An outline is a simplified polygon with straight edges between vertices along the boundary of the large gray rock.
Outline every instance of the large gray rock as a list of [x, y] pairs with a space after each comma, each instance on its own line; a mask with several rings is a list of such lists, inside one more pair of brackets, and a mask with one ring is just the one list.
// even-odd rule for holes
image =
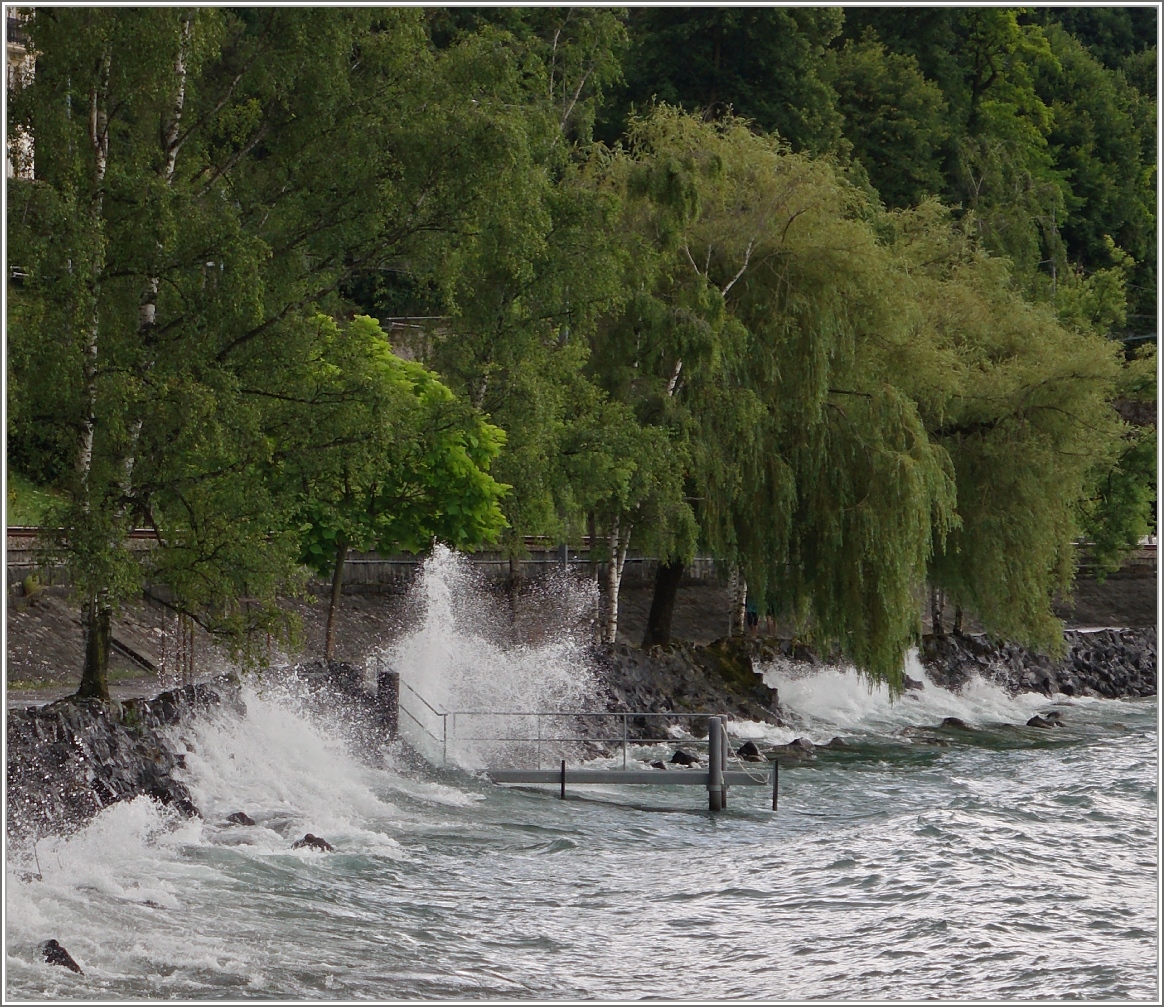
[[[608, 710], [640, 713], [628, 721], [628, 736], [637, 739], [666, 740], [669, 726], [680, 725], [699, 737], [706, 736], [706, 720], [681, 716], [690, 713], [714, 713], [775, 724], [782, 723], [777, 691], [766, 685], [753, 664], [752, 642], [744, 638], [731, 638], [703, 646], [680, 643], [643, 650], [625, 645], [595, 648], [592, 661], [598, 670]], [[612, 718], [610, 724], [592, 726], [599, 731], [621, 730], [621, 724]]]

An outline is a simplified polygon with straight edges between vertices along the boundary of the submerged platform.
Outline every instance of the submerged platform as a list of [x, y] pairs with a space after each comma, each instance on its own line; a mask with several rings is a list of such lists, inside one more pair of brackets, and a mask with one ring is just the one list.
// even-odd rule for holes
[[[560, 784], [564, 781], [568, 785], [602, 784], [609, 785], [625, 784], [644, 785], [692, 785], [707, 788], [711, 782], [711, 773], [704, 771], [678, 770], [611, 770], [573, 769], [567, 767], [564, 773], [560, 770], [538, 770], [516, 769], [485, 770], [484, 775], [491, 781], [498, 784]], [[721, 773], [722, 784], [732, 786], [771, 786], [772, 773], [769, 767], [758, 767], [755, 775], [742, 771], [726, 770]]]

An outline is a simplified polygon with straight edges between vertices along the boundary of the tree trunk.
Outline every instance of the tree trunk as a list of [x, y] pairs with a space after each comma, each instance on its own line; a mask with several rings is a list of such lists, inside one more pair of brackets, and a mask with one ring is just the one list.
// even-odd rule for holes
[[334, 628], [335, 618], [342, 596], [342, 583], [348, 545], [344, 539], [337, 540], [335, 570], [333, 574], [332, 586], [325, 633], [325, 658], [330, 661], [334, 658]]
[[961, 606], [956, 606], [952, 631], [954, 635], [959, 636], [963, 634], [963, 610]]
[[682, 560], [674, 560], [666, 563], [660, 562], [657, 569], [651, 607], [642, 646], [646, 648], [655, 645], [668, 645], [671, 639], [673, 611], [678, 588], [686, 567]]
[[729, 638], [737, 633], [744, 634], [746, 627], [746, 612], [747, 584], [741, 569], [737, 566], [733, 566], [729, 581], [730, 606], [729, 610], [728, 633]]
[[105, 702], [109, 701], [108, 680], [108, 668], [111, 645], [111, 609], [98, 597], [92, 597], [83, 612], [85, 635], [85, 656], [81, 682], [76, 695], [83, 698], [94, 698]]
[[104, 186], [108, 157], [108, 125], [107, 104], [111, 56], [105, 52], [98, 76], [90, 93], [89, 136], [93, 157], [92, 185], [93, 189], [90, 206], [90, 226], [95, 237], [93, 258], [88, 279], [85, 331], [82, 340], [82, 400], [84, 404], [80, 422], [77, 457], [75, 463], [84, 512], [88, 512], [90, 504], [90, 483], [96, 426], [98, 341], [100, 322], [100, 290], [105, 261], [103, 206]]
[[945, 637], [943, 622], [944, 592], [936, 587], [931, 587], [931, 618], [932, 634], [936, 637]]
[[746, 580], [741, 570], [739, 577], [738, 584], [738, 593], [735, 600], [735, 619], [741, 635], [745, 635], [747, 631], [747, 610], [746, 612], [748, 588]]
[[[159, 177], [167, 189], [172, 187], [181, 140], [180, 130], [186, 94], [187, 70], [187, 59], [192, 37], [192, 19], [188, 15], [182, 19], [182, 28], [174, 67], [175, 89], [171, 117], [162, 135], [163, 159], [158, 170]], [[147, 277], [139, 302], [137, 324], [138, 344], [143, 356], [138, 365], [138, 376], [143, 388], [153, 370], [160, 280], [158, 274]], [[127, 505], [133, 496], [133, 475], [143, 422], [140, 414], [132, 423], [128, 446], [122, 465], [122, 495]], [[164, 251], [163, 243], [158, 239], [156, 246], [159, 268]]]
[[620, 519], [616, 516], [612, 522], [609, 538], [610, 559], [606, 566], [602, 597], [602, 615], [601, 638], [603, 642], [613, 644], [617, 637], [619, 592], [623, 567], [629, 543], [631, 527], [627, 527], [625, 534], [621, 532]]
[[511, 621], [511, 625], [516, 629], [518, 621], [519, 601], [522, 576], [521, 561], [515, 556], [511, 555], [509, 559], [509, 578], [507, 588]]

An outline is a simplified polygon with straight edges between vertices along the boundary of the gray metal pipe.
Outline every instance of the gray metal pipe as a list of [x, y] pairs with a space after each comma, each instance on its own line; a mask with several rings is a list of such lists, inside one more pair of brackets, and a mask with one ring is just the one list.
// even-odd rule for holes
[[708, 773], [708, 785], [709, 811], [718, 812], [723, 808], [723, 723], [719, 717], [711, 716], [708, 723], [709, 736]]
[[[721, 724], [720, 740], [721, 742], [721, 756], [720, 760], [721, 778], [723, 772], [729, 764], [728, 750], [729, 744], [727, 729], [727, 717], [720, 718]], [[728, 784], [724, 780], [722, 787], [721, 808], [726, 809], [728, 805]]]

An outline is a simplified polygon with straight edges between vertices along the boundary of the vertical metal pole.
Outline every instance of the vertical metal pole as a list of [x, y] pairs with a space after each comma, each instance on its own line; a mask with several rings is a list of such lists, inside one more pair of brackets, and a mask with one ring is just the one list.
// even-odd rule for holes
[[448, 713], [441, 714], [442, 720], [442, 767], [447, 766], [447, 751], [448, 729]]
[[779, 781], [779, 762], [773, 759], [772, 770], [772, 810], [776, 812], [778, 805]]
[[541, 717], [539, 713], [536, 718], [537, 734], [537, 769], [540, 770], [541, 758]]
[[627, 756], [628, 734], [627, 715], [625, 712], [622, 717], [623, 735], [622, 739], [623, 759], [623, 769], [627, 770]]
[[565, 759], [561, 759], [560, 794], [560, 799], [564, 800], [566, 796], [566, 763]]
[[[721, 718], [721, 758], [720, 762], [721, 770], [726, 769], [728, 765], [728, 754], [727, 717]], [[726, 809], [728, 805], [728, 787], [725, 781], [722, 786], [721, 808]]]
[[722, 733], [722, 723], [719, 717], [709, 717], [708, 728], [709, 743], [708, 760], [708, 788], [709, 810], [716, 813], [722, 809], [723, 790], [722, 761], [723, 756]]

